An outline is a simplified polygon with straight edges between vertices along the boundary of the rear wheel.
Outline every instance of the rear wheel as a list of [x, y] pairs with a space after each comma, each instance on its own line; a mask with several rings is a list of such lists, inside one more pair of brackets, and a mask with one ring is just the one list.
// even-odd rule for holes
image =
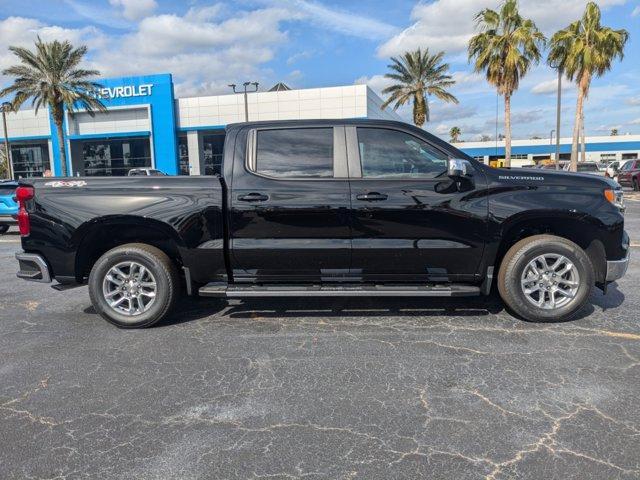
[[152, 246], [144, 244], [127, 244], [112, 249], [99, 258], [92, 269], [89, 278], [89, 292], [92, 303], [97, 312], [108, 321], [122, 328], [137, 328], [151, 326], [164, 318], [172, 308], [180, 292], [179, 277], [175, 266], [164, 252]]
[[5, 234], [9, 229], [9, 225], [0, 225], [0, 235]]
[[634, 177], [632, 180], [632, 184], [633, 188], [634, 191], [638, 191], [640, 190], [640, 186], [638, 182], [638, 179]]
[[510, 309], [527, 320], [544, 322], [568, 320], [587, 302], [594, 280], [593, 267], [587, 255], [578, 245], [564, 238], [551, 235], [536, 235], [519, 241], [509, 249], [502, 262], [498, 277], [498, 288], [502, 298]]

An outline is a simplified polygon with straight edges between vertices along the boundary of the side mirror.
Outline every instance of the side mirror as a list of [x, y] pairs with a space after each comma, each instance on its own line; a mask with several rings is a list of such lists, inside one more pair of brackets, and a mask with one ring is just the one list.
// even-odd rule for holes
[[467, 160], [450, 158], [448, 161], [448, 176], [452, 178], [460, 178], [468, 176], [468, 164]]

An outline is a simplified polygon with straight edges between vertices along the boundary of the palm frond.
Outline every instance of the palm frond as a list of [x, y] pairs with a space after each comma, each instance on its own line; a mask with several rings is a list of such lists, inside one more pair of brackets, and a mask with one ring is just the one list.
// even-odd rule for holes
[[457, 99], [445, 90], [452, 86], [456, 83], [448, 73], [449, 65], [443, 62], [444, 52], [430, 53], [428, 49], [418, 49], [396, 57], [392, 57], [388, 68], [392, 71], [384, 77], [397, 82], [383, 89], [382, 93], [388, 96], [382, 105], [383, 109], [393, 104], [393, 108], [396, 109], [413, 102], [413, 109], [414, 123], [419, 126], [429, 119], [429, 105], [427, 97], [433, 95], [444, 101], [457, 103]]

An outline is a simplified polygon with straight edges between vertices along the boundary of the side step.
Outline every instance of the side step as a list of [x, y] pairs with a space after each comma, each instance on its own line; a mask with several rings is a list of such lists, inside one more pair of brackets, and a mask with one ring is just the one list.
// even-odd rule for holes
[[475, 296], [480, 295], [481, 291], [480, 287], [471, 285], [461, 284], [431, 285], [356, 285], [352, 284], [336, 285], [253, 285], [229, 285], [222, 283], [209, 283], [199, 289], [199, 296], [212, 297], [243, 298], [250, 297], [295, 297], [299, 296], [316, 297], [448, 297]]

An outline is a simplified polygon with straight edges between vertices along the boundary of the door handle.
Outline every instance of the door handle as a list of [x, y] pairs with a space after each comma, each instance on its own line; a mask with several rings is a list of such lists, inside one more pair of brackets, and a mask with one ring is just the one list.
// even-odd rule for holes
[[371, 192], [364, 194], [360, 194], [356, 196], [356, 199], [362, 201], [382, 201], [387, 200], [388, 196], [389, 195], [379, 193], [377, 192]]
[[238, 200], [240, 201], [251, 202], [258, 202], [267, 201], [269, 198], [269, 196], [264, 194], [254, 192], [247, 194], [238, 196]]

